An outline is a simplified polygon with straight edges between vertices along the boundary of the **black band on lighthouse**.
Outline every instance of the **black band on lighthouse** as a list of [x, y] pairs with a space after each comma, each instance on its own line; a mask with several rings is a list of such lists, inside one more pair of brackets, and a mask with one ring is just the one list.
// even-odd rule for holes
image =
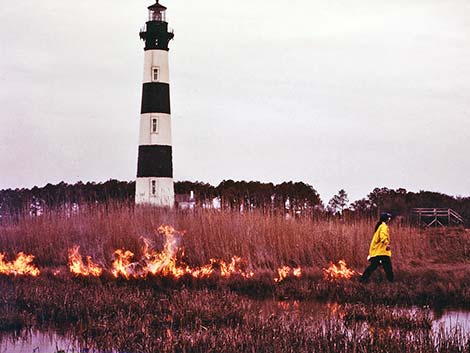
[[168, 31], [168, 23], [164, 21], [148, 21], [144, 30], [140, 32], [140, 38], [145, 41], [145, 50], [153, 50], [158, 49], [168, 51], [169, 49], [168, 45], [169, 41], [173, 39], [174, 35], [173, 33]]
[[143, 145], [139, 146], [139, 150], [137, 172], [137, 177], [166, 177], [171, 178], [173, 177], [172, 158], [172, 146], [162, 145]]
[[143, 83], [141, 114], [150, 113], [163, 113], [170, 114], [170, 99], [169, 84], [160, 82]]

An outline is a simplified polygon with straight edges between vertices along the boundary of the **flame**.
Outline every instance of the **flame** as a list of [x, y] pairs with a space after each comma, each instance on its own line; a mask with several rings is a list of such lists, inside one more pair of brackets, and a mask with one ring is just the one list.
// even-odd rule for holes
[[162, 251], [160, 252], [153, 250], [151, 242], [143, 237], [144, 246], [142, 250], [143, 256], [139, 261], [131, 262], [134, 256], [133, 252], [122, 250], [117, 250], [114, 252], [115, 258], [112, 265], [112, 274], [116, 277], [122, 276], [127, 279], [132, 278], [145, 278], [150, 275], [157, 276], [170, 276], [179, 278], [185, 275], [190, 275], [196, 278], [208, 277], [217, 273], [224, 277], [228, 277], [232, 275], [237, 274], [245, 278], [250, 278], [254, 276], [253, 272], [244, 271], [245, 263], [240, 257], [234, 256], [228, 264], [224, 260], [210, 259], [210, 264], [205, 265], [200, 267], [192, 268], [182, 263], [179, 264], [177, 256], [180, 249], [178, 246], [178, 241], [183, 232], [176, 231], [173, 227], [167, 225], [163, 225], [158, 228], [158, 232], [165, 236], [165, 243]]
[[246, 264], [241, 258], [237, 256], [233, 256], [230, 263], [227, 264], [225, 261], [221, 260], [211, 259], [212, 266], [220, 269], [220, 275], [223, 277], [229, 277], [234, 274], [238, 274], [246, 278], [250, 278], [254, 276], [254, 272], [247, 272], [242, 268], [246, 266]]
[[245, 278], [251, 278], [254, 276], [254, 272], [250, 271], [248, 272], [243, 269], [247, 266], [243, 259], [237, 256], [233, 256], [230, 262], [228, 263], [223, 260], [215, 259], [210, 259], [210, 264], [205, 265], [194, 269], [187, 267], [185, 272], [191, 274], [192, 277], [198, 278], [209, 277], [216, 274], [220, 275], [222, 277], [229, 277], [235, 274], [239, 275]]
[[180, 277], [187, 273], [189, 269], [187, 266], [183, 267], [177, 265], [177, 255], [179, 248], [178, 249], [177, 233], [175, 229], [168, 225], [163, 225], [158, 228], [158, 232], [166, 237], [166, 241], [162, 252], [157, 252], [150, 249], [150, 243], [144, 239], [145, 244], [143, 260], [145, 265], [144, 268], [144, 274], [150, 273], [150, 274], [155, 275]]
[[39, 276], [40, 272], [38, 268], [31, 264], [35, 257], [34, 255], [27, 255], [22, 252], [17, 254], [17, 258], [12, 262], [4, 262], [5, 254], [0, 253], [0, 274], [13, 275], [29, 275], [34, 277]]
[[79, 252], [79, 246], [75, 246], [68, 251], [69, 263], [69, 268], [72, 273], [76, 275], [87, 276], [94, 276], [96, 277], [101, 276], [103, 270], [100, 266], [96, 264], [92, 261], [90, 256], [86, 256], [86, 265], [85, 265]]
[[302, 272], [301, 273], [301, 268], [300, 267], [293, 269], [293, 273], [292, 271], [294, 277], [298, 277], [297, 278], [301, 276]]
[[357, 274], [357, 272], [348, 268], [346, 263], [345, 260], [341, 260], [338, 262], [339, 266], [337, 266], [331, 262], [329, 267], [323, 269], [323, 276], [325, 280], [331, 280], [331, 281], [339, 279], [348, 279], [352, 278], [353, 275]]
[[117, 249], [114, 253], [115, 259], [112, 264], [112, 268], [111, 272], [116, 278], [122, 275], [127, 279], [134, 274], [134, 267], [136, 267], [131, 265], [130, 259], [135, 255], [130, 251], [126, 251]]
[[217, 261], [214, 259], [210, 259], [210, 264], [197, 268], [190, 270], [190, 274], [195, 278], [200, 278], [209, 277], [215, 273], [215, 268]]
[[288, 275], [290, 271], [290, 267], [286, 266], [281, 266], [283, 267], [278, 268], [277, 273], [278, 271], [278, 277], [273, 279], [276, 282], [280, 282], [285, 279]]
[[281, 267], [277, 269], [278, 277], [273, 280], [278, 283], [282, 281], [286, 278], [291, 275], [298, 278], [301, 277], [302, 272], [300, 267], [294, 268], [292, 268], [288, 266], [281, 266]]
[[[180, 238], [185, 232], [177, 231], [169, 225], [162, 225], [156, 230], [166, 238], [162, 251], [155, 251], [150, 240], [142, 238], [143, 242], [142, 255], [140, 259], [136, 258], [134, 253], [128, 250], [120, 249], [114, 251], [114, 258], [111, 267], [108, 271], [116, 278], [122, 277], [126, 279], [144, 279], [150, 276], [170, 276], [176, 278], [188, 275], [198, 279], [217, 275], [225, 278], [236, 275], [249, 280], [256, 274], [248, 269], [248, 263], [240, 257], [234, 255], [229, 262], [219, 259], [210, 258], [210, 263], [199, 267], [191, 267], [178, 259], [178, 254], [183, 254], [182, 249], [178, 246]], [[82, 257], [79, 251], [80, 246], [73, 246], [68, 252], [69, 264], [69, 271], [73, 274], [83, 276], [101, 276], [105, 269], [93, 262], [90, 256]], [[12, 263], [4, 261], [5, 255], [0, 252], [0, 274], [6, 274], [39, 276], [40, 272], [32, 263], [34, 255], [25, 255], [22, 251]], [[283, 266], [277, 269], [277, 277], [273, 280], [278, 283], [289, 277], [302, 277], [302, 268], [296, 267]], [[53, 275], [58, 276], [62, 271], [54, 270]]]

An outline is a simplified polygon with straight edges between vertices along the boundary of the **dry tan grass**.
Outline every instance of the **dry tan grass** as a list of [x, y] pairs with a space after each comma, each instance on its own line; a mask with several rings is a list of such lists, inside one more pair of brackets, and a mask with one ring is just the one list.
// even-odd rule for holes
[[[138, 254], [143, 243], [141, 237], [153, 240], [157, 249], [162, 247], [164, 238], [155, 231], [161, 224], [170, 224], [182, 231], [181, 244], [185, 251], [185, 262], [194, 266], [206, 263], [212, 258], [230, 259], [234, 255], [241, 256], [255, 269], [274, 269], [283, 264], [289, 264], [320, 269], [343, 258], [354, 269], [361, 269], [367, 265], [366, 257], [375, 222], [370, 219], [357, 220], [348, 222], [339, 219], [325, 220], [312, 220], [308, 218], [288, 219], [278, 215], [268, 215], [256, 212], [241, 214], [237, 212], [202, 210], [186, 212], [148, 207], [131, 207], [126, 204], [116, 204], [105, 206], [83, 206], [80, 213], [70, 216], [65, 213], [54, 213], [34, 218], [25, 218], [16, 223], [0, 224], [0, 252], [7, 252], [12, 256], [21, 250], [35, 255], [37, 264], [41, 266], [58, 266], [67, 264], [67, 250], [73, 245], [80, 245], [82, 254], [89, 255], [104, 265], [109, 264], [114, 250], [120, 248], [128, 249]], [[470, 234], [464, 230], [442, 231], [425, 231], [418, 228], [391, 223], [393, 265], [403, 267], [426, 263], [464, 262], [470, 256]]]

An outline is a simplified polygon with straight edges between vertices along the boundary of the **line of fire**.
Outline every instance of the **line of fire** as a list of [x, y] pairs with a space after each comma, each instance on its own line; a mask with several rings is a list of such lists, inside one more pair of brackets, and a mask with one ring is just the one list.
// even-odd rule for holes
[[[192, 267], [186, 264], [180, 259], [184, 253], [184, 249], [178, 245], [184, 232], [178, 231], [168, 225], [163, 225], [156, 229], [158, 233], [164, 236], [165, 242], [163, 249], [158, 252], [153, 248], [149, 240], [143, 238], [142, 257], [138, 260], [133, 252], [123, 249], [118, 249], [113, 253], [114, 259], [110, 267], [94, 262], [91, 256], [81, 256], [80, 247], [75, 245], [68, 250], [68, 269], [73, 276], [98, 277], [107, 273], [116, 278], [135, 279], [148, 279], [154, 277], [169, 277], [177, 279], [187, 275], [196, 278], [205, 278], [213, 276], [225, 277], [238, 276], [245, 279], [250, 279], [255, 276], [255, 272], [243, 258], [234, 255], [229, 262], [219, 259], [210, 259], [210, 263], [199, 267]], [[18, 276], [30, 276], [37, 277], [43, 272], [33, 264], [34, 255], [27, 255], [20, 251], [15, 260], [7, 261], [5, 253], [0, 253], [0, 274]], [[339, 260], [338, 265], [330, 263], [329, 267], [323, 269], [323, 276], [325, 280], [351, 279], [355, 275], [360, 274], [349, 268], [344, 260]], [[302, 270], [300, 266], [294, 267], [283, 265], [276, 270], [276, 276], [273, 280], [278, 283], [289, 277], [301, 278]], [[54, 275], [62, 274], [62, 269], [52, 271]]]

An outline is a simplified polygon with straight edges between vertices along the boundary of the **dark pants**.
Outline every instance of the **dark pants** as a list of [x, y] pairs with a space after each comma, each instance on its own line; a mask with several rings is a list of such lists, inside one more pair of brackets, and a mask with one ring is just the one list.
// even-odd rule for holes
[[386, 277], [388, 281], [393, 282], [394, 276], [392, 267], [391, 258], [388, 256], [378, 256], [370, 258], [370, 264], [367, 268], [362, 275], [361, 280], [365, 282], [366, 281], [367, 281], [373, 272], [374, 272], [381, 264], [386, 274]]

